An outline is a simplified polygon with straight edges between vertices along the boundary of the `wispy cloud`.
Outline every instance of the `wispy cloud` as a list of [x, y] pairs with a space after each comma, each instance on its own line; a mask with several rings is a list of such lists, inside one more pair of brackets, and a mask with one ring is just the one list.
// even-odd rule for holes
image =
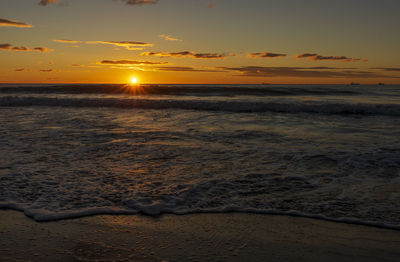
[[253, 58], [264, 58], [268, 59], [275, 58], [280, 58], [288, 56], [285, 54], [274, 53], [268, 52], [260, 52], [258, 53], [250, 53], [248, 56], [248, 57]]
[[55, 70], [51, 69], [43, 69], [38, 71], [48, 73], [50, 72], [53, 72]]
[[81, 41], [74, 40], [62, 39], [56, 39], [51, 41], [59, 43], [76, 44], [81, 43]]
[[10, 44], [0, 44], [0, 49], [4, 50], [13, 51], [29, 51], [29, 48], [22, 46], [13, 46]]
[[124, 2], [128, 5], [137, 5], [152, 4], [156, 4], [160, 1], [158, 0], [119, 0], [123, 2]]
[[27, 70], [24, 68], [17, 68], [19, 69], [16, 69], [13, 71], [20, 72]]
[[[156, 4], [160, 1], [158, 0], [112, 0], [114, 1], [118, 1], [123, 2], [128, 5], [139, 5]], [[61, 1], [59, 0], [40, 0], [38, 4], [42, 6], [46, 6], [49, 4], [58, 3]]]
[[196, 53], [189, 51], [183, 51], [181, 52], [145, 52], [140, 55], [143, 56], [149, 56], [168, 57], [187, 58], [187, 57], [191, 58], [202, 59], [220, 59], [225, 58], [230, 56], [234, 56], [234, 54], [230, 54], [210, 53]]
[[162, 67], [156, 67], [154, 68], [161, 71], [165, 71], [182, 72], [222, 72], [225, 70], [205, 69], [198, 69], [191, 67], [178, 67], [168, 66], [164, 66]]
[[297, 54], [296, 58], [301, 59], [307, 59], [313, 61], [333, 61], [352, 62], [359, 62], [357, 61], [367, 62], [367, 60], [366, 59], [354, 58], [350, 58], [346, 56], [325, 56], [313, 53], [306, 53], [298, 55]]
[[55, 50], [53, 49], [52, 49], [44, 47], [37, 47], [33, 48], [34, 51], [38, 51], [43, 53], [47, 52], [51, 52]]
[[128, 50], [142, 50], [144, 46], [145, 47], [150, 47], [154, 45], [152, 44], [143, 42], [127, 41], [87, 41], [86, 44], [104, 44], [117, 46], [122, 47]]
[[17, 21], [5, 19], [0, 18], [0, 27], [14, 27], [27, 28], [31, 28], [34, 26], [29, 24]]
[[104, 60], [98, 63], [105, 65], [142, 65], [155, 65], [166, 64], [169, 62], [158, 62], [142, 61], [124, 60]]
[[57, 3], [60, 1], [58, 0], [40, 0], [39, 5], [44, 6], [49, 5], [47, 4]]
[[361, 78], [384, 77], [389, 77], [384, 75], [375, 73], [375, 72], [356, 70], [347, 70], [349, 69], [341, 70], [338, 68], [323, 68], [315, 67], [311, 68], [291, 67], [270, 67], [248, 66], [244, 66], [240, 67], [220, 67], [221, 69], [233, 71], [240, 73], [239, 77], [240, 76], [253, 77], [303, 77], [336, 78]]
[[377, 68], [372, 68], [370, 69], [381, 70], [391, 72], [400, 72], [400, 68], [386, 67], [375, 67]]
[[176, 38], [170, 35], [166, 35], [162, 34], [160, 35], [159, 36], [159, 37], [165, 39], [163, 40], [172, 41], [183, 41], [183, 40]]

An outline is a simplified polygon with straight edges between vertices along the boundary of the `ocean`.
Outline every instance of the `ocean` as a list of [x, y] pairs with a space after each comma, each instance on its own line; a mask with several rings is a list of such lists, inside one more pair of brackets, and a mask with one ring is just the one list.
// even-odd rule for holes
[[53, 85], [1, 84], [0, 89], [0, 207], [20, 210], [37, 221], [45, 221], [97, 214], [133, 214], [140, 213], [145, 215], [234, 212], [258, 213], [292, 215], [400, 229], [400, 86], [392, 85], [379, 86], [373, 85], [348, 86], [344, 85], [143, 85], [139, 86], [117, 85]]

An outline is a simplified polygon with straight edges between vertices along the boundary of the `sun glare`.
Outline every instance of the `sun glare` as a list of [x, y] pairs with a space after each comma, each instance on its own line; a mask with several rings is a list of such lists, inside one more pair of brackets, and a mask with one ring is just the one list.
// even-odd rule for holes
[[137, 84], [138, 83], [138, 79], [134, 77], [131, 78], [131, 83], [133, 84]]

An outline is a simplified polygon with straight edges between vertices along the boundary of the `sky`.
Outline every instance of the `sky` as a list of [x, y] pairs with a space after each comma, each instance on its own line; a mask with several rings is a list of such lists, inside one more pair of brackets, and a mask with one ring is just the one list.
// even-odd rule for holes
[[323, 83], [340, 84], [354, 82], [373, 84], [380, 82], [391, 84], [400, 84], [400, 0], [193, 0], [0, 0], [0, 83], [127, 83], [134, 76], [140, 83], [255, 84], [265, 83], [280, 84], [316, 84]]

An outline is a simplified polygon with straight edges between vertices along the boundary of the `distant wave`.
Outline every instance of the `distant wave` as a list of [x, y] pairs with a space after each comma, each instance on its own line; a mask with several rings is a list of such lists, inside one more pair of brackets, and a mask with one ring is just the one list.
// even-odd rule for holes
[[22, 97], [8, 96], [6, 97], [0, 97], [0, 107], [25, 107], [36, 106], [59, 107], [98, 107], [144, 109], [177, 109], [188, 110], [211, 111], [217, 111], [241, 113], [273, 112], [280, 113], [309, 113], [332, 114], [357, 115], [372, 115], [395, 116], [400, 116], [400, 105], [396, 104], [384, 104], [362, 103], [357, 104], [343, 103], [335, 103], [287, 102], [249, 102], [227, 101], [217, 101], [183, 100], [162, 100], [140, 99], [99, 98], [60, 98], [38, 97]]
[[242, 85], [145, 85], [133, 88], [126, 85], [36, 85], [19, 85], [15, 86], [0, 86], [0, 94], [15, 94], [20, 93], [43, 94], [129, 94], [133, 95], [137, 94], [158, 95], [205, 95], [209, 96], [228, 95], [243, 95], [266, 96], [310, 95], [356, 95], [360, 93], [356, 90], [350, 90], [345, 86], [292, 86], [288, 87], [278, 86]]

